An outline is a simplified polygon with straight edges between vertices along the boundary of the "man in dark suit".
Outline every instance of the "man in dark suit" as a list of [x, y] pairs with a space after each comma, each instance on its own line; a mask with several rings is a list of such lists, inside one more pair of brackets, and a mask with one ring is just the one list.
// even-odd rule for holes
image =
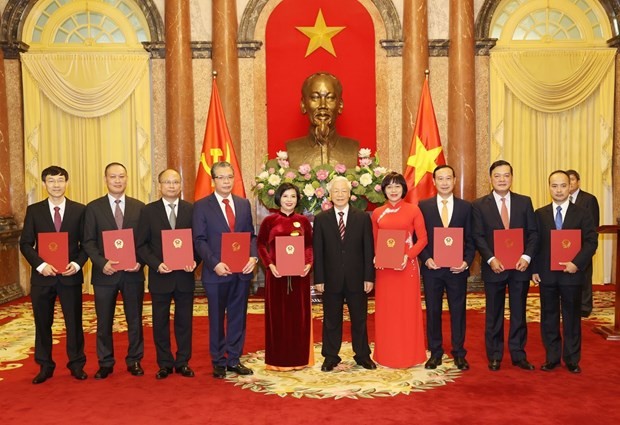
[[[546, 361], [540, 368], [544, 371], [551, 371], [559, 365], [562, 357], [570, 373], [581, 373], [579, 364], [581, 353], [581, 300], [582, 286], [585, 280], [585, 270], [596, 250], [598, 243], [598, 236], [590, 214], [586, 210], [569, 202], [569, 176], [566, 172], [558, 170], [549, 175], [549, 188], [553, 202], [535, 211], [540, 235], [540, 248], [533, 264], [533, 281], [540, 285], [541, 319], [541, 333], [546, 352]], [[551, 271], [551, 231], [562, 229], [581, 229], [581, 248], [572, 261], [559, 264], [565, 267], [563, 271]], [[562, 316], [563, 340], [560, 331], [560, 311]]]
[[[527, 339], [526, 304], [531, 274], [530, 262], [537, 252], [538, 240], [538, 232], [531, 198], [510, 191], [513, 174], [512, 166], [504, 160], [498, 160], [490, 166], [490, 180], [493, 190], [490, 194], [475, 200], [472, 205], [472, 232], [475, 244], [480, 253], [482, 261], [481, 268], [485, 290], [486, 306], [485, 339], [489, 370], [496, 371], [500, 369], [504, 348], [504, 316], [506, 287], [508, 286], [510, 314], [510, 324], [508, 345], [513, 365], [526, 370], [533, 370], [534, 366], [527, 360], [525, 346]], [[519, 228], [523, 229], [523, 241], [524, 251], [516, 264], [504, 264], [494, 255], [494, 230]]]
[[[140, 261], [149, 266], [149, 286], [152, 302], [153, 324], [153, 334], [159, 368], [155, 379], [164, 379], [174, 371], [185, 377], [194, 377], [194, 372], [189, 365], [192, 349], [192, 330], [193, 302], [195, 285], [193, 272], [196, 266], [196, 260], [189, 264], [182, 270], [172, 270], [163, 260], [162, 230], [181, 229], [192, 229], [193, 207], [191, 203], [180, 199], [181, 187], [181, 175], [171, 168], [160, 173], [158, 177], [162, 198], [145, 206], [142, 210], [138, 226], [136, 248]], [[175, 304], [174, 315], [174, 331], [177, 348], [176, 360], [171, 352], [170, 329], [170, 309], [173, 299]]]
[[[569, 195], [569, 200], [574, 204], [579, 206], [589, 212], [596, 228], [600, 225], [600, 213], [597, 198], [593, 195], [580, 189], [580, 176], [578, 172], [574, 170], [566, 170], [570, 178]], [[584, 282], [582, 286], [581, 317], [589, 317], [593, 309], [592, 292], [592, 286], [593, 266], [591, 261], [583, 271], [584, 275]]]
[[113, 323], [118, 293], [122, 294], [124, 311], [128, 329], [128, 351], [125, 361], [129, 372], [134, 376], [142, 376], [144, 372], [140, 363], [144, 353], [144, 344], [142, 324], [142, 316], [144, 292], [144, 274], [142, 266], [138, 261], [133, 268], [126, 270], [118, 270], [114, 267], [119, 262], [110, 260], [105, 257], [102, 231], [133, 229], [135, 242], [135, 235], [141, 210], [145, 206], [142, 202], [125, 195], [127, 184], [127, 170], [122, 164], [113, 162], [105, 167], [105, 180], [108, 190], [108, 194], [89, 203], [86, 208], [84, 226], [84, 247], [93, 264], [92, 273], [92, 282], [94, 287], [97, 322], [97, 354], [99, 362], [99, 368], [95, 375], [95, 379], [104, 379], [112, 373], [115, 363], [113, 343]]
[[375, 276], [373, 260], [374, 256], [374, 247], [372, 225], [369, 215], [349, 205], [351, 193], [351, 184], [344, 176], [334, 177], [330, 183], [329, 191], [333, 207], [316, 215], [314, 222], [313, 238], [314, 258], [314, 278], [316, 291], [323, 293], [323, 305], [324, 313], [322, 354], [325, 358], [321, 371], [332, 371], [341, 361], [339, 354], [342, 341], [343, 307], [345, 300], [350, 314], [352, 340], [355, 362], [366, 369], [376, 369], [375, 363], [371, 360], [367, 331], [367, 317], [368, 293], [373, 289]]
[[[454, 169], [448, 165], [440, 165], [433, 171], [433, 181], [437, 191], [437, 196], [422, 201], [418, 204], [423, 215], [428, 236], [428, 243], [419, 256], [423, 264], [421, 271], [423, 277], [426, 309], [428, 346], [431, 354], [425, 365], [425, 369], [433, 369], [442, 364], [443, 349], [442, 344], [442, 298], [445, 289], [450, 312], [452, 352], [455, 364], [459, 370], [469, 370], [469, 365], [465, 357], [467, 352], [464, 347], [466, 324], [466, 301], [468, 269], [474, 259], [475, 249], [471, 233], [471, 204], [454, 196], [453, 192], [456, 181]], [[463, 229], [463, 262], [457, 267], [438, 267], [434, 260], [434, 231], [436, 227], [454, 227]]]
[[[250, 375], [254, 372], [239, 362], [245, 340], [247, 304], [249, 295], [249, 283], [258, 260], [257, 256], [256, 237], [252, 220], [250, 204], [248, 200], [232, 194], [235, 178], [232, 166], [227, 162], [216, 162], [211, 169], [211, 175], [215, 191], [211, 195], [197, 201], [194, 206], [193, 223], [194, 248], [203, 261], [202, 278], [208, 301], [209, 329], [209, 344], [213, 367], [213, 376], [220, 379], [225, 377], [227, 370], [241, 375]], [[233, 273], [227, 264], [221, 261], [221, 241], [223, 232], [249, 232], [251, 236], [250, 251], [251, 256], [241, 273]]]
[[[35, 362], [40, 365], [40, 370], [33, 380], [33, 384], [41, 384], [54, 375], [55, 363], [52, 358], [52, 328], [56, 298], [59, 298], [64, 318], [67, 338], [66, 349], [69, 361], [66, 365], [77, 380], [86, 380], [88, 375], [83, 370], [86, 360], [84, 349], [84, 337], [82, 323], [82, 292], [83, 274], [82, 269], [88, 258], [81, 245], [83, 218], [85, 206], [66, 198], [65, 193], [69, 178], [67, 171], [59, 166], [51, 166], [43, 170], [41, 177], [48, 196], [46, 200], [30, 205], [27, 209], [20, 241], [20, 250], [32, 268], [31, 277], [31, 297], [35, 327]], [[39, 256], [38, 237], [39, 233], [68, 232], [68, 245], [69, 263], [65, 269], [59, 270]]]

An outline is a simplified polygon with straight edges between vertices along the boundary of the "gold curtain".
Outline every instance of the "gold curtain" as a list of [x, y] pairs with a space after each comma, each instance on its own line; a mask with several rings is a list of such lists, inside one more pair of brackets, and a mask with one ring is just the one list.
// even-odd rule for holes
[[[557, 169], [576, 169], [581, 175], [581, 187], [598, 198], [601, 209], [601, 224], [611, 223], [611, 184], [613, 132], [615, 49], [582, 49], [584, 50], [522, 51], [491, 52], [490, 68], [491, 100], [490, 120], [491, 132], [491, 161], [506, 159], [514, 166], [513, 189], [531, 196], [536, 209], [550, 202], [547, 179], [549, 173]], [[595, 257], [593, 283], [610, 282], [611, 262], [605, 260], [611, 252], [601, 236], [599, 248]]]
[[146, 52], [134, 53], [71, 53], [25, 53], [21, 55], [24, 103], [25, 159], [26, 188], [29, 204], [45, 198], [46, 194], [40, 180], [40, 173], [45, 167], [54, 164], [67, 169], [70, 175], [67, 197], [85, 204], [107, 192], [104, 182], [104, 166], [113, 161], [123, 163], [128, 169], [128, 195], [149, 202], [152, 188], [151, 151], [151, 100], [149, 66], [149, 56]]

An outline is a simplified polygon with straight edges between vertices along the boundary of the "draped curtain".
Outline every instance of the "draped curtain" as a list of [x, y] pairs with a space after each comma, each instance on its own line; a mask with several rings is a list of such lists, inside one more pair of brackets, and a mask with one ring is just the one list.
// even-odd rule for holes
[[151, 119], [149, 57], [148, 53], [74, 53], [29, 53], [21, 54], [24, 99], [25, 163], [26, 188], [29, 204], [45, 198], [46, 194], [40, 180], [40, 171], [52, 164], [61, 166], [69, 172], [68, 198], [85, 204], [107, 192], [104, 180], [104, 167], [111, 162], [122, 162], [128, 169], [128, 195], [149, 202], [152, 188], [151, 151]]
[[[545, 50], [532, 50], [491, 52], [490, 68], [491, 100], [490, 118], [491, 162], [500, 159], [507, 159], [514, 167], [513, 190], [532, 196], [535, 209], [550, 202], [547, 177], [555, 169], [575, 169], [581, 174], [581, 188], [595, 195], [601, 207], [601, 224], [613, 223], [611, 194], [615, 63], [616, 49], [597, 49]], [[594, 283], [611, 282], [611, 243], [600, 236], [598, 253], [594, 258], [594, 275]]]

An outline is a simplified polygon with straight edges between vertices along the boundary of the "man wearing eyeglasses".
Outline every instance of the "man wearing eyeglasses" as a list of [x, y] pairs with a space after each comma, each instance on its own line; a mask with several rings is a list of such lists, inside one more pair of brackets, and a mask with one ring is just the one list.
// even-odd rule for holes
[[[140, 261], [149, 266], [149, 289], [152, 300], [153, 326], [153, 335], [159, 369], [155, 376], [159, 380], [167, 378], [174, 371], [184, 377], [194, 377], [194, 372], [189, 365], [192, 349], [192, 330], [193, 302], [195, 285], [193, 272], [196, 266], [196, 261], [186, 265], [183, 270], [173, 270], [164, 261], [162, 237], [162, 230], [183, 229], [192, 229], [193, 205], [181, 199], [181, 176], [176, 170], [168, 169], [160, 173], [158, 179], [162, 198], [146, 205], [142, 210], [138, 226], [136, 248]], [[173, 299], [175, 304], [174, 313], [174, 334], [177, 348], [176, 359], [171, 350], [170, 325], [170, 309]]]
[[[213, 376], [220, 379], [225, 377], [227, 371], [242, 375], [250, 375], [254, 372], [240, 363], [239, 359], [241, 355], [245, 339], [247, 303], [249, 295], [249, 283], [258, 260], [256, 242], [249, 201], [232, 194], [235, 176], [231, 164], [227, 162], [216, 162], [211, 169], [211, 176], [214, 183], [214, 193], [196, 202], [194, 206], [193, 223], [194, 248], [203, 261], [202, 278], [208, 301], [209, 329], [209, 344], [213, 367]], [[250, 232], [250, 258], [241, 273], [233, 273], [227, 264], [221, 262], [221, 235], [226, 232]]]

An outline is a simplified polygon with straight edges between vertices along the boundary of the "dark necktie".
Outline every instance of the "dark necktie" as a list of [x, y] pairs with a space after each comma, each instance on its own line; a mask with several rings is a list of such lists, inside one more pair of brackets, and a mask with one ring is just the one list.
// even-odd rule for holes
[[171, 203], [169, 205], [171, 209], [171, 211], [169, 215], [169, 219], [170, 225], [172, 229], [175, 229], [176, 225], [176, 219], [175, 208], [175, 204]]
[[556, 210], [555, 221], [556, 230], [561, 230], [562, 228], [562, 217], [561, 210], [562, 210], [561, 206], [557, 206]]
[[344, 240], [345, 232], [345, 226], [343, 218], [344, 214], [344, 212], [340, 211], [342, 212], [338, 212], [339, 218], [338, 226], [341, 239], [342, 240]]
[[122, 201], [118, 199], [114, 201], [116, 204], [114, 215], [115, 221], [118, 229], [122, 229], [123, 223], [123, 213], [120, 207], [120, 202]]
[[226, 215], [230, 230], [234, 232], [235, 220], [235, 215], [230, 204], [230, 200], [228, 199], [223, 199], [223, 201], [222, 201], [225, 205], [225, 209]]
[[56, 232], [60, 232], [62, 221], [62, 219], [60, 213], [60, 207], [56, 206], [57, 207], [54, 207], [55, 212], [54, 213], [54, 224]]

